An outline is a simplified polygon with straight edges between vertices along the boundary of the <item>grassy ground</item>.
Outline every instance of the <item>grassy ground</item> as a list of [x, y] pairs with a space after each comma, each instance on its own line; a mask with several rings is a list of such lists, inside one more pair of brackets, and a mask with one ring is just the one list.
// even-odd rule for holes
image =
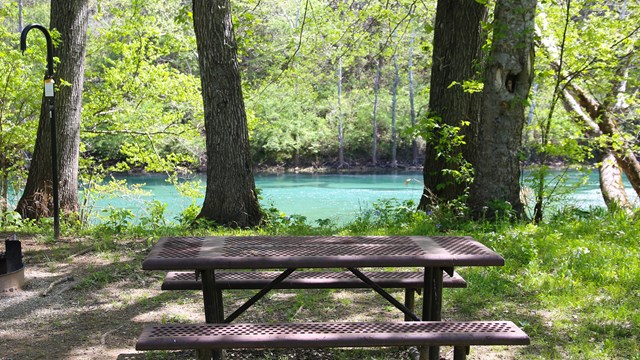
[[[640, 225], [637, 218], [601, 212], [567, 211], [542, 224], [502, 222], [494, 223], [462, 222], [452, 217], [419, 214], [407, 208], [386, 206], [365, 214], [349, 226], [337, 227], [327, 222], [318, 227], [307, 226], [300, 218], [273, 218], [265, 228], [243, 233], [296, 234], [350, 234], [431, 235], [442, 234], [471, 235], [503, 256], [507, 262], [503, 268], [458, 268], [470, 285], [467, 289], [451, 289], [446, 292], [443, 318], [451, 320], [512, 320], [532, 338], [531, 346], [508, 349], [503, 347], [473, 348], [471, 359], [640, 359]], [[25, 249], [27, 262], [35, 268], [57, 274], [74, 273], [73, 290], [59, 294], [60, 298], [47, 306], [55, 307], [55, 303], [79, 304], [75, 315], [83, 320], [76, 322], [63, 316], [48, 318], [37, 331], [58, 329], [62, 339], [70, 344], [63, 358], [115, 358], [85, 349], [112, 343], [115, 350], [130, 353], [125, 358], [133, 358], [133, 343], [143, 322], [197, 322], [202, 316], [197, 292], [163, 293], [158, 290], [162, 274], [141, 272], [140, 265], [149, 248], [159, 236], [194, 233], [190, 230], [146, 224], [145, 228], [115, 226], [89, 230], [83, 239], [66, 237], [66, 241], [54, 242], [46, 235], [19, 235], [31, 239]], [[342, 320], [355, 319], [401, 319], [400, 315], [369, 294], [359, 291], [277, 291], [245, 316], [244, 321], [320, 321], [329, 317]], [[290, 352], [266, 351], [238, 351], [229, 353], [231, 359], [395, 359], [411, 358], [407, 349], [384, 349]], [[5, 322], [0, 328], [0, 359], [30, 358], [28, 348], [9, 335], [20, 330], [17, 322]], [[227, 292], [225, 302], [238, 304], [250, 294], [244, 292]], [[150, 358], [190, 358], [190, 353], [153, 353]], [[26, 349], [22, 356], [10, 357], [7, 351], [16, 347]], [[195, 230], [197, 234], [229, 233], [228, 230]], [[99, 328], [93, 338], [86, 329], [93, 321]], [[3, 306], [0, 300], [0, 310], [8, 314], [20, 305]], [[104, 319], [111, 317], [118, 320], [122, 329]], [[67, 356], [79, 352], [83, 348], [85, 355]], [[44, 282], [39, 289], [45, 289], [49, 282]], [[36, 316], [31, 310], [25, 316]]]

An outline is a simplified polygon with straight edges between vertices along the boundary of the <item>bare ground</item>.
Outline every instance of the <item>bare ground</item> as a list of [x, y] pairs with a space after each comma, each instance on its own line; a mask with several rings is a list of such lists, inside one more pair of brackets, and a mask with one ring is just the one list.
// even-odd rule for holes
[[[160, 290], [163, 273], [141, 271], [141, 261], [148, 249], [145, 241], [127, 241], [106, 246], [109, 250], [101, 251], [101, 246], [87, 246], [88, 241], [70, 240], [47, 244], [32, 238], [22, 238], [27, 285], [22, 291], [0, 296], [0, 360], [25, 359], [191, 359], [195, 355], [190, 352], [174, 352], [143, 354], [135, 351], [135, 341], [145, 323], [174, 322], [196, 323], [204, 320], [200, 293], [195, 291], [165, 292]], [[283, 321], [400, 321], [402, 315], [371, 292], [338, 290], [275, 291], [239, 318], [238, 322]], [[387, 349], [298, 350], [288, 351], [264, 350], [236, 350], [226, 352], [229, 359], [412, 359], [413, 349]], [[470, 359], [515, 359], [514, 353], [505, 347], [472, 348]], [[225, 292], [227, 308], [238, 306], [252, 294], [246, 291]], [[443, 358], [452, 359], [451, 349], [442, 348]], [[453, 315], [445, 312], [444, 317], [449, 319]]]

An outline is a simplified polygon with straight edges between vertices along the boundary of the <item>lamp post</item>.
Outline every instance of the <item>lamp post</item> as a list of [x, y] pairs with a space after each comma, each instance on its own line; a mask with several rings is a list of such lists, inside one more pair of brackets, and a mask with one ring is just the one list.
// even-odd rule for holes
[[51, 151], [52, 173], [53, 212], [54, 218], [54, 238], [57, 240], [60, 234], [59, 207], [58, 187], [59, 189], [58, 176], [57, 151], [55, 108], [54, 102], [55, 98], [54, 84], [53, 57], [53, 45], [51, 36], [49, 32], [44, 26], [37, 24], [29, 24], [22, 30], [20, 42], [20, 48], [23, 53], [26, 49], [26, 40], [28, 32], [32, 29], [38, 29], [45, 35], [47, 46], [47, 72], [44, 78], [44, 95], [49, 112], [51, 135]]

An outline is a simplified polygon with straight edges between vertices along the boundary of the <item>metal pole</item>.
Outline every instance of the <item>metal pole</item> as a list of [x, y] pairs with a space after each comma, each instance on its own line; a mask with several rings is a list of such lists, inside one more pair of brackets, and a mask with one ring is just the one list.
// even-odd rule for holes
[[26, 49], [26, 40], [28, 32], [32, 29], [38, 29], [45, 35], [47, 47], [47, 72], [44, 78], [44, 94], [49, 112], [51, 135], [51, 154], [52, 176], [53, 212], [54, 218], [54, 238], [58, 240], [60, 233], [59, 206], [59, 198], [58, 187], [59, 189], [58, 176], [57, 151], [55, 104], [54, 78], [53, 63], [53, 44], [51, 36], [49, 32], [44, 26], [37, 24], [29, 24], [22, 30], [20, 42], [20, 48], [23, 53]]
[[57, 140], [56, 119], [55, 112], [54, 97], [52, 96], [47, 98], [49, 103], [50, 126], [51, 132], [51, 150], [52, 172], [52, 179], [53, 187], [52, 185], [53, 204], [54, 226], [54, 237], [57, 241], [60, 235], [60, 230], [59, 187], [58, 175], [57, 152]]

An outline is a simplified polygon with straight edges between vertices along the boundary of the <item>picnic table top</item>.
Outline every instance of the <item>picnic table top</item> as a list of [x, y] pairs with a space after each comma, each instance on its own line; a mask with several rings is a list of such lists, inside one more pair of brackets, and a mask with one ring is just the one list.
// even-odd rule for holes
[[217, 237], [168, 237], [160, 239], [143, 262], [143, 270], [241, 269], [376, 267], [443, 267], [466, 266], [504, 266], [504, 259], [489, 248], [468, 236], [219, 236]]

